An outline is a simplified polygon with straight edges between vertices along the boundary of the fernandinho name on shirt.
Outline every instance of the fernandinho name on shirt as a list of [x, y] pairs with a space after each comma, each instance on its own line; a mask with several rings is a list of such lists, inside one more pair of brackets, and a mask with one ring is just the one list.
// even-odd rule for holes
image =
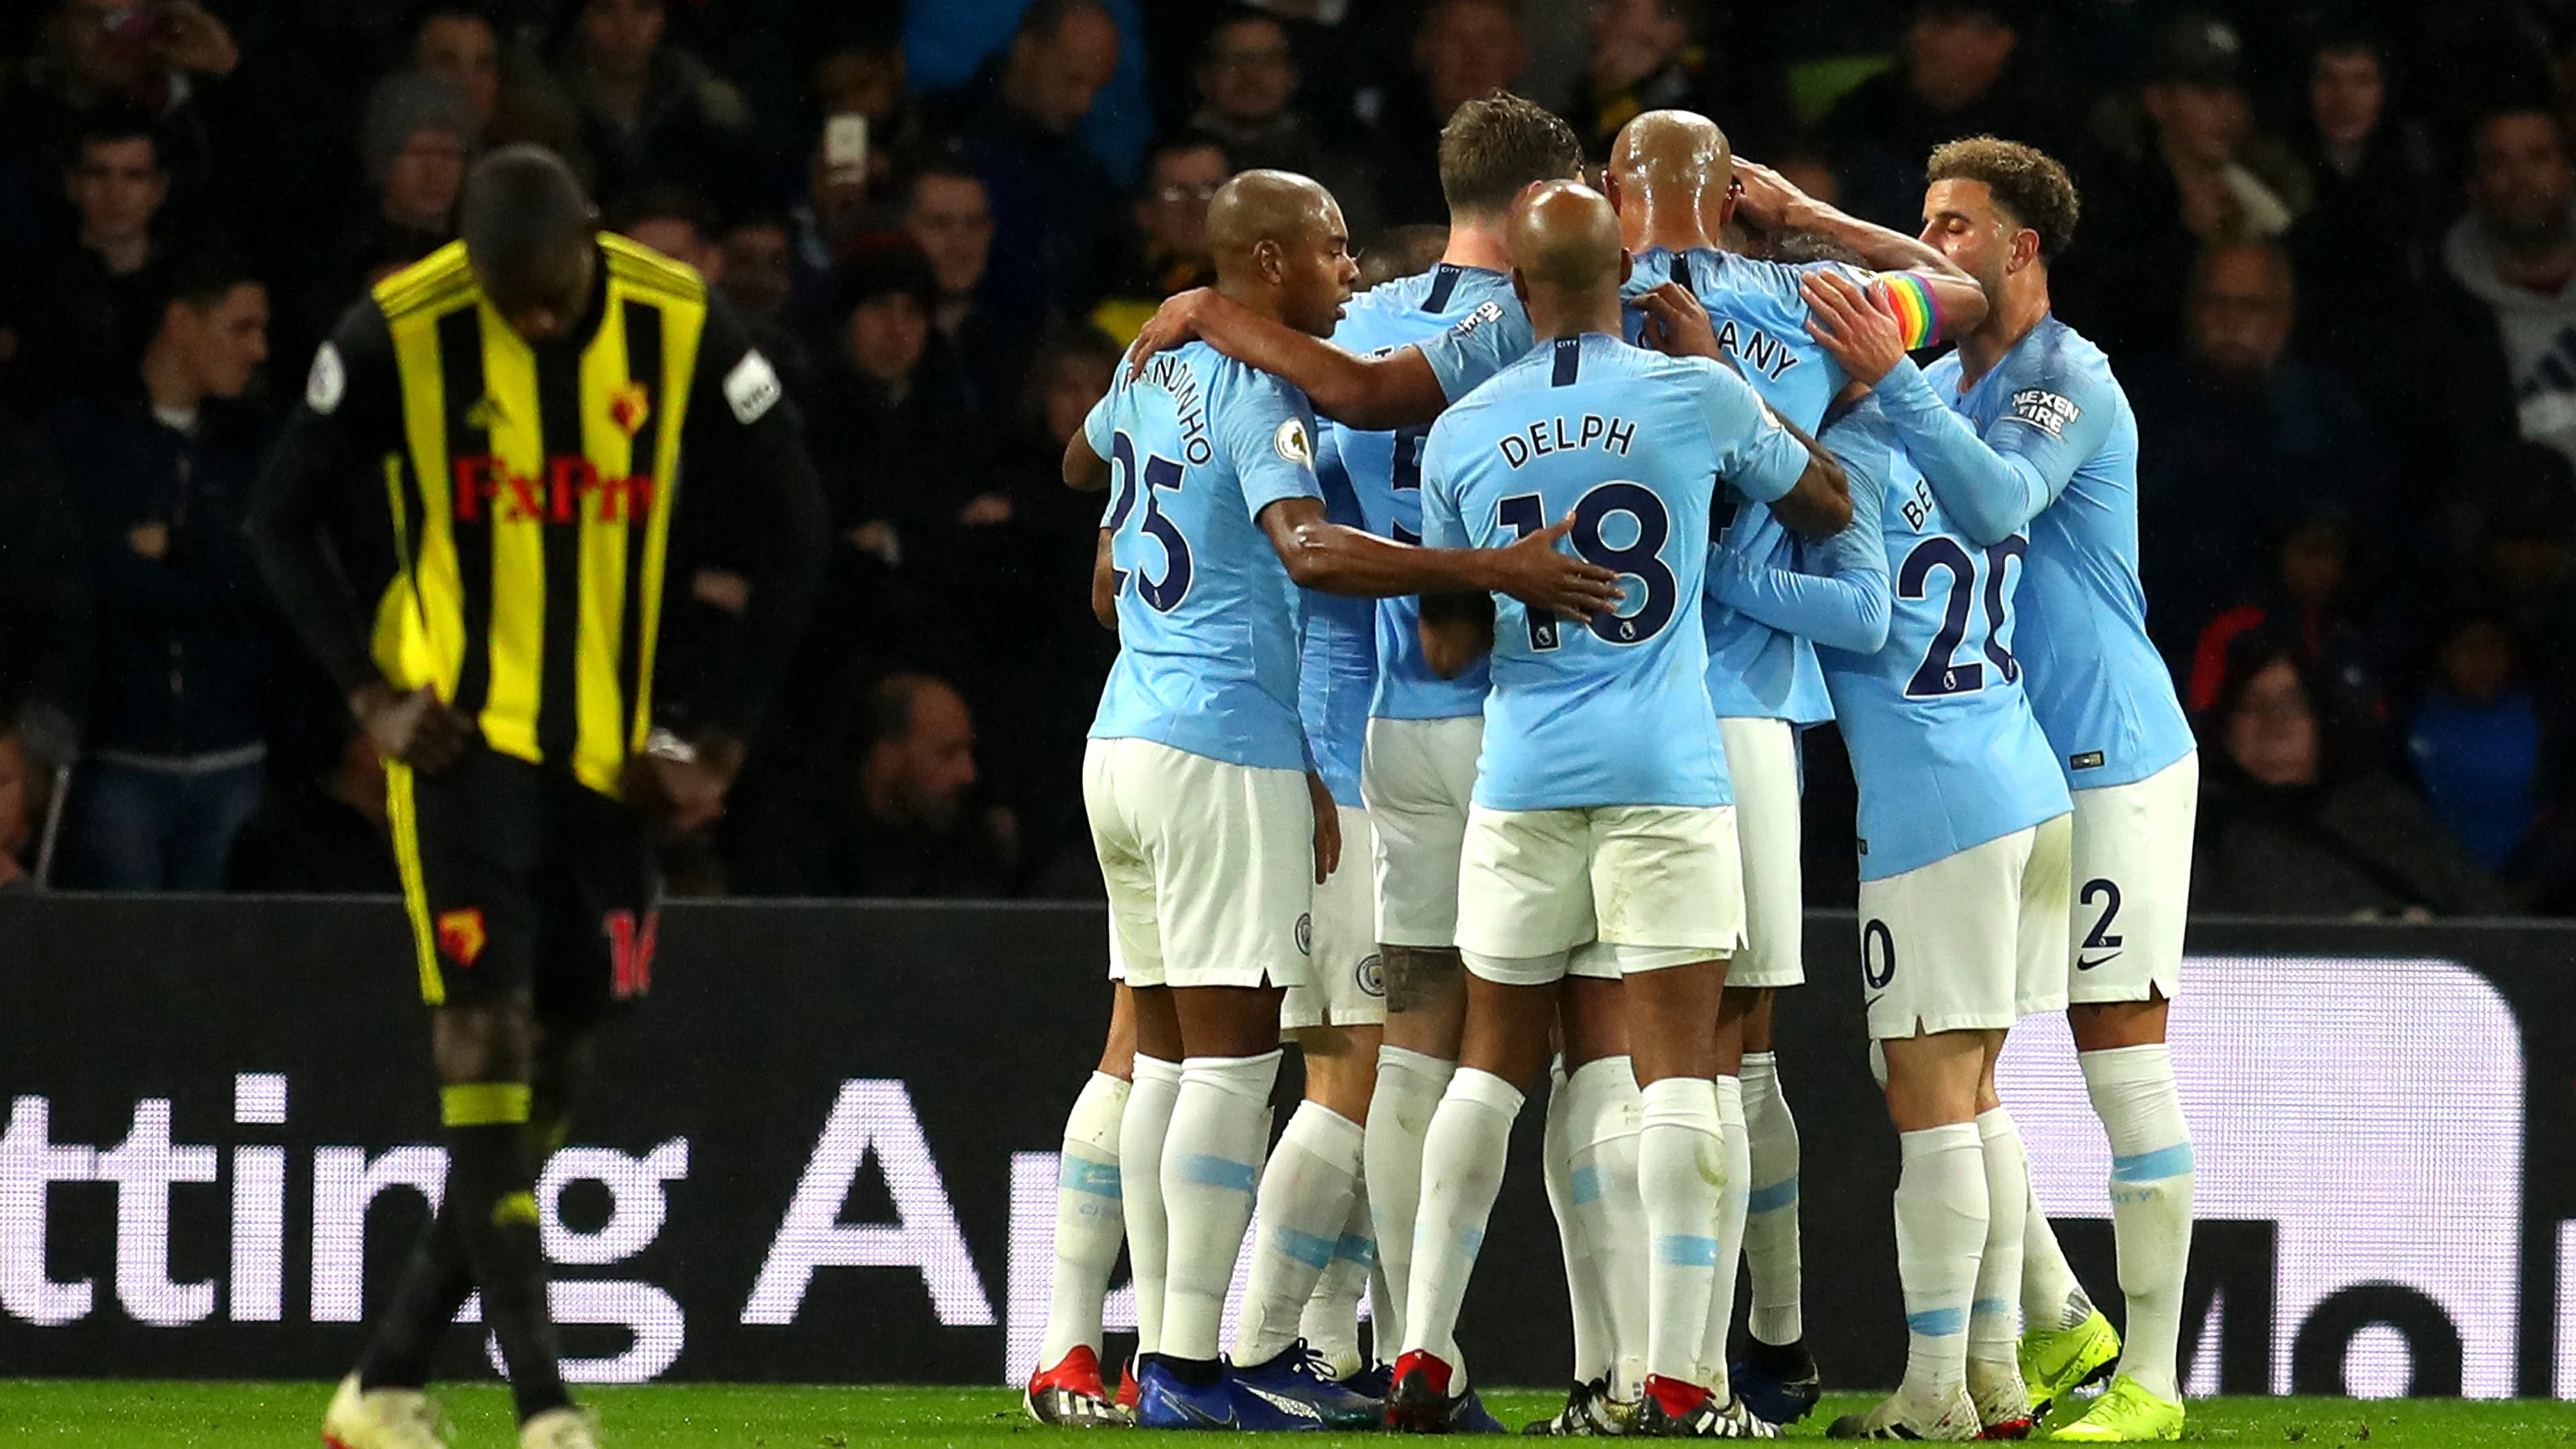
[[1165, 391], [1173, 398], [1177, 424], [1182, 432], [1185, 461], [1191, 465], [1204, 465], [1212, 459], [1215, 451], [1207, 433], [1205, 407], [1196, 370], [1176, 353], [1159, 353], [1149, 362], [1141, 380]]
[[1508, 467], [1517, 470], [1536, 457], [1599, 446], [1603, 451], [1626, 457], [1635, 438], [1636, 424], [1624, 418], [1585, 413], [1569, 436], [1567, 416], [1559, 415], [1549, 420], [1532, 421], [1524, 430], [1504, 435], [1496, 444]]

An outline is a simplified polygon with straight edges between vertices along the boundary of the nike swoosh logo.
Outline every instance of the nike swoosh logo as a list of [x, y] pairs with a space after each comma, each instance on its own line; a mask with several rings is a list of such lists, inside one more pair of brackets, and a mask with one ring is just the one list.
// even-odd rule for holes
[[2118, 958], [2120, 952], [2114, 952], [2098, 959], [2085, 959], [2079, 956], [2076, 968], [2080, 971], [2089, 971]]
[[1315, 1406], [1296, 1399], [1270, 1392], [1248, 1384], [1243, 1384], [1244, 1389], [1280, 1411], [1293, 1416], [1321, 1422], [1321, 1413]]

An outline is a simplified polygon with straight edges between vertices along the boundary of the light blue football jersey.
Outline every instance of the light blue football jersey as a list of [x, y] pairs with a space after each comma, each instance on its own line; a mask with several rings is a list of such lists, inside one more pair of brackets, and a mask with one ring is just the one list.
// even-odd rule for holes
[[1895, 876], [2067, 812], [2070, 799], [2023, 689], [2014, 610], [2028, 544], [2019, 534], [1980, 548], [1957, 527], [1909, 459], [1880, 408], [1867, 401], [1833, 423], [1821, 439], [1844, 463], [1851, 485], [1854, 522], [1826, 546], [1803, 548], [1796, 574], [1774, 567], [1766, 543], [1739, 550], [1733, 536], [1711, 568], [1711, 592], [1767, 620], [1817, 639], [1819, 660], [1859, 788], [1859, 874], [1864, 881]]
[[[1414, 276], [1387, 282], [1353, 298], [1332, 340], [1346, 350], [1374, 356], [1436, 337], [1498, 298], [1520, 312], [1504, 273], [1445, 263]], [[1488, 682], [1487, 665], [1481, 660], [1454, 680], [1442, 680], [1424, 664], [1418, 635], [1419, 599], [1406, 596], [1376, 602], [1378, 675], [1370, 711], [1376, 717], [1407, 719], [1451, 718], [1481, 712]], [[1420, 541], [1421, 451], [1429, 432], [1428, 425], [1387, 432], [1359, 432], [1326, 421], [1322, 426], [1356, 496], [1366, 530], [1406, 542]]]
[[[1312, 763], [1338, 805], [1354, 809], [1364, 808], [1360, 790], [1362, 757], [1378, 662], [1376, 600], [1304, 589], [1301, 593], [1302, 626], [1298, 704]], [[1353, 528], [1364, 527], [1363, 511], [1342, 461], [1336, 454], [1339, 430], [1326, 423], [1320, 429], [1316, 471], [1329, 521]]]
[[1921, 371], [1902, 363], [1875, 391], [1909, 452], [1968, 537], [1992, 540], [2022, 530], [2030, 539], [2017, 648], [2034, 712], [2071, 790], [2113, 786], [2148, 778], [2195, 748], [2170, 675], [2145, 631], [2145, 603], [2138, 573], [2137, 423], [2101, 349], [2050, 315], [1964, 394], [1956, 352]]
[[1304, 769], [1308, 764], [1298, 700], [1300, 632], [1297, 590], [1255, 518], [1271, 502], [1321, 494], [1312, 463], [1313, 420], [1296, 388], [1195, 343], [1156, 356], [1132, 382], [1123, 369], [1084, 423], [1086, 440], [1112, 467], [1113, 494], [1103, 526], [1111, 531], [1121, 646], [1090, 732], [1093, 738], [1141, 738], [1221, 761], [1262, 768]]
[[1713, 490], [1721, 479], [1758, 501], [1776, 499], [1794, 486], [1809, 460], [1803, 447], [1768, 414], [1743, 380], [1719, 363], [1647, 352], [1608, 335], [1552, 339], [1449, 408], [1434, 426], [1424, 460], [1424, 543], [1436, 547], [1503, 547], [1572, 513], [1578, 522], [1569, 541], [1580, 555], [1622, 574], [1623, 611], [1583, 624], [1531, 615], [1519, 602], [1498, 596], [1485, 739], [1473, 800], [1489, 810], [1533, 810], [1624, 805], [1715, 806], [1731, 802], [1722, 745], [1705, 691], [1706, 648], [1700, 622]]

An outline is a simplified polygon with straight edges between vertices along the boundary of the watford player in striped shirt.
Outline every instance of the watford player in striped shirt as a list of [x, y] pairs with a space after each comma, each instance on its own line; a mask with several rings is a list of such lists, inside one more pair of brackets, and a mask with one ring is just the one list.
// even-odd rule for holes
[[[560, 1379], [533, 1193], [541, 1160], [561, 1142], [595, 1027], [649, 989], [657, 928], [653, 832], [694, 827], [718, 813], [754, 714], [792, 648], [819, 576], [823, 506], [777, 375], [695, 271], [597, 228], [596, 212], [560, 160], [529, 146], [488, 156], [468, 179], [459, 241], [387, 280], [350, 311], [314, 359], [304, 398], [257, 488], [251, 529], [272, 587], [387, 761], [390, 817], [432, 1030], [449, 1164], [443, 1201], [360, 1362], [327, 1409], [323, 1438], [340, 1449], [422, 1449], [442, 1443], [424, 1386], [438, 1337], [476, 1287], [507, 1363], [527, 1447], [590, 1449], [593, 1434]], [[696, 511], [738, 512], [766, 544], [727, 672], [682, 714], [653, 692], [674, 519], [684, 476]], [[383, 560], [339, 559], [326, 542], [325, 522], [353, 500], [385, 514], [393, 547]]]

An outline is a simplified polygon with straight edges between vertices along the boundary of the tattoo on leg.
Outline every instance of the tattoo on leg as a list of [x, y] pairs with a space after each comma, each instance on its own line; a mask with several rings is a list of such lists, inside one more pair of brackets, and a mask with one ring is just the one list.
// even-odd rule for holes
[[1455, 948], [1429, 948], [1380, 945], [1382, 971], [1389, 1013], [1404, 1013], [1422, 1009], [1438, 997], [1454, 993], [1459, 988], [1463, 975], [1462, 959]]

